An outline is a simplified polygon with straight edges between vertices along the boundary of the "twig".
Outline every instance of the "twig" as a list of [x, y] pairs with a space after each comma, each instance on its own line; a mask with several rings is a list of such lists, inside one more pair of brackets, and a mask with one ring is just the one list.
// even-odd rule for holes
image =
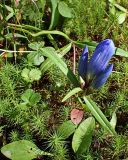
[[31, 53], [35, 51], [14, 51], [10, 50], [0, 49], [0, 51], [2, 51], [4, 52], [0, 54], [1, 57], [5, 52], [16, 53]]
[[74, 43], [73, 45], [73, 72], [75, 75], [76, 63], [76, 51]]

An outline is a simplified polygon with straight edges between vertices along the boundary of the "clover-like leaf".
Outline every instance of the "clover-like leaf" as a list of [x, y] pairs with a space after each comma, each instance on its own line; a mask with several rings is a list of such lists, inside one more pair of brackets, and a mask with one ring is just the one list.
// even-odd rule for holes
[[32, 69], [30, 70], [26, 68], [25, 67], [22, 71], [21, 75], [26, 82], [30, 82], [37, 81], [41, 78], [41, 71], [38, 69]]
[[39, 55], [38, 53], [34, 58], [34, 65], [38, 65], [37, 66], [41, 64], [44, 60], [44, 57]]
[[27, 55], [28, 63], [30, 65], [34, 65], [38, 66], [39, 65], [44, 61], [44, 57], [41, 55], [39, 51], [35, 51]]
[[27, 89], [21, 96], [21, 98], [24, 102], [26, 104], [30, 104], [31, 105], [36, 104], [40, 101], [41, 97], [39, 93], [35, 93], [32, 89]]
[[29, 47], [30, 48], [37, 51], [37, 49], [38, 51], [40, 47], [41, 49], [44, 45], [44, 42], [33, 42], [28, 45]]
[[33, 83], [34, 80], [39, 80], [41, 77], [41, 71], [38, 69], [32, 69], [29, 73], [29, 77]]
[[21, 75], [25, 81], [29, 82], [30, 81], [29, 76], [29, 74], [30, 70], [26, 68], [24, 68], [21, 73]]

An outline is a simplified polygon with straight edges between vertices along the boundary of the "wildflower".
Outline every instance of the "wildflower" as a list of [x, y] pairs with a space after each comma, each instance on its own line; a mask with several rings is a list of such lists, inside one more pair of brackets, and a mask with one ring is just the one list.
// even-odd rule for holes
[[113, 64], [108, 65], [108, 63], [115, 52], [115, 47], [113, 41], [109, 39], [105, 39], [107, 40], [104, 40], [98, 44], [89, 62], [88, 61], [88, 47], [86, 46], [83, 51], [79, 61], [78, 70], [79, 76], [83, 79], [85, 83], [84, 87], [88, 87], [91, 86], [96, 89], [100, 88], [106, 81], [111, 73], [113, 68]]

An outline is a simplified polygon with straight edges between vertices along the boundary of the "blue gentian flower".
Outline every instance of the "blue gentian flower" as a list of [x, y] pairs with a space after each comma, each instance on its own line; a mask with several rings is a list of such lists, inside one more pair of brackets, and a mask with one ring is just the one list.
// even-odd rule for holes
[[97, 45], [97, 46], [89, 62], [88, 61], [88, 47], [86, 46], [83, 50], [82, 54], [79, 61], [78, 68], [78, 72], [80, 77], [85, 81], [85, 86], [83, 87], [87, 87], [91, 86], [96, 89], [100, 88], [106, 81], [111, 73], [113, 68], [113, 64], [108, 65], [109, 62], [111, 58], [115, 52], [115, 47], [113, 41], [109, 39], [107, 39], [102, 41]]

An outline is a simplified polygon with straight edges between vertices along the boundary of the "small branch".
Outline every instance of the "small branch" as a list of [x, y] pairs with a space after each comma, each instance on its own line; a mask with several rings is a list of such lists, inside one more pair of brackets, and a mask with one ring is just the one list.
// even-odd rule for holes
[[76, 51], [74, 43], [73, 45], [73, 72], [75, 75], [76, 63]]
[[10, 50], [0, 49], [0, 51], [2, 51], [4, 52], [0, 54], [1, 57], [5, 52], [16, 53], [31, 53], [35, 51], [14, 51]]

